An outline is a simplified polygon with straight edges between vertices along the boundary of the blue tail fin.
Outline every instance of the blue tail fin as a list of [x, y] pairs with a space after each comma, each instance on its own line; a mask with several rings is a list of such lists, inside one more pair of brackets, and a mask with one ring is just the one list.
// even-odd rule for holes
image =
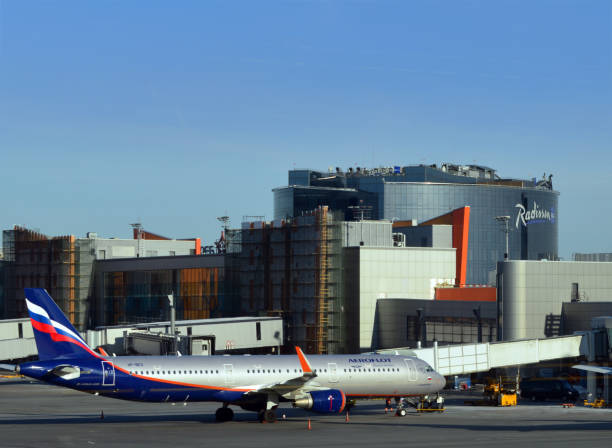
[[60, 357], [99, 357], [96, 353], [92, 351], [50, 296], [45, 289], [33, 288], [25, 288], [26, 303], [33, 329], [40, 360], [54, 359]]

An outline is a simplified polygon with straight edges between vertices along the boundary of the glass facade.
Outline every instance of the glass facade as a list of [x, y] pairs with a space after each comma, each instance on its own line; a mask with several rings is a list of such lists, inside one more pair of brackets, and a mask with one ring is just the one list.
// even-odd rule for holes
[[379, 213], [379, 203], [377, 195], [371, 192], [340, 188], [310, 187], [291, 186], [283, 188], [274, 189], [274, 219], [283, 219], [289, 217], [300, 216], [306, 212], [310, 212], [320, 206], [327, 205], [333, 210], [343, 212], [345, 220], [352, 220], [354, 215], [358, 213], [357, 208], [361, 206], [366, 214], [366, 219], [376, 219]]
[[141, 271], [126, 271], [104, 272], [102, 276], [104, 295], [101, 302], [103, 308], [94, 318], [94, 326], [126, 324], [169, 320], [168, 294], [174, 293], [177, 320], [201, 319], [224, 316], [222, 308], [224, 301], [224, 268], [215, 267], [209, 268], [193, 268]]
[[415, 219], [420, 223], [465, 206], [470, 206], [470, 226], [468, 252], [467, 283], [472, 284], [487, 284], [492, 282], [489, 272], [495, 271], [497, 262], [503, 260], [505, 249], [505, 234], [503, 225], [494, 218], [501, 216], [510, 216], [508, 242], [510, 259], [534, 260], [539, 259], [556, 259], [558, 255], [558, 192], [533, 188], [523, 188], [473, 184], [386, 183], [379, 186], [383, 213], [379, 214], [379, 219]]
[[[327, 205], [333, 210], [343, 210], [347, 220], [355, 219], [354, 212], [349, 206], [364, 205], [371, 210], [371, 219], [403, 220], [415, 219], [420, 223], [445, 214], [465, 206], [470, 206], [470, 224], [467, 275], [467, 284], [492, 284], [494, 279], [491, 273], [495, 270], [497, 262], [503, 260], [506, 240], [505, 226], [494, 218], [501, 216], [509, 216], [508, 242], [510, 259], [534, 260], [539, 259], [558, 259], [558, 192], [552, 190], [552, 185], [544, 186], [534, 181], [487, 179], [454, 175], [434, 167], [417, 166], [402, 168], [398, 174], [388, 175], [339, 174], [331, 177], [312, 171], [300, 170], [300, 181], [306, 184], [308, 175], [308, 185], [274, 189], [274, 199], [275, 219], [296, 216], [322, 205]], [[323, 187], [319, 185], [332, 182], [343, 184], [346, 188]]]

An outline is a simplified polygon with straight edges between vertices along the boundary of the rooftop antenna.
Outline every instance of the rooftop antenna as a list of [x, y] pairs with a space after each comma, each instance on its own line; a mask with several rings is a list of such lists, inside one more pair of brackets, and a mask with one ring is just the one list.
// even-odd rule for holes
[[217, 220], [221, 222], [222, 228], [223, 228], [225, 232], [229, 227], [230, 220], [229, 216], [220, 216], [222, 217], [217, 217]]
[[230, 220], [229, 216], [225, 215], [217, 218], [217, 219], [221, 224], [223, 231], [221, 238], [216, 242], [217, 249], [217, 253], [226, 253], [227, 249], [228, 239], [228, 233], [230, 224]]
[[175, 326], [176, 315], [175, 312], [175, 303], [173, 291], [167, 296], [169, 302], [170, 314], [170, 321], [171, 325], [170, 330], [172, 338], [172, 353], [176, 355], [177, 347], [177, 336]]

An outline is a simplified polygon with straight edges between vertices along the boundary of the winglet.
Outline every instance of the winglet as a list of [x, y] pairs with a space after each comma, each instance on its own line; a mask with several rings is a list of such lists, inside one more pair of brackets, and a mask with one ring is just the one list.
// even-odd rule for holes
[[301, 349], [297, 346], [295, 347], [297, 355], [299, 359], [302, 370], [305, 373], [313, 373], [313, 370], [311, 366]]

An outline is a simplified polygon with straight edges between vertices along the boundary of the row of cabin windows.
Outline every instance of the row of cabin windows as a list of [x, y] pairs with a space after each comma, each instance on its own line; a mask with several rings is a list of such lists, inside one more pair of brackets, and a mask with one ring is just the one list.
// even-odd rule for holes
[[[219, 370], [214, 370], [216, 371], [210, 370], [172, 370], [173, 371], [167, 370], [167, 374], [199, 374], [210, 374], [219, 373]], [[150, 371], [130, 371], [130, 374], [142, 375], [157, 374], [161, 374], [165, 376], [166, 372], [165, 370], [159, 371]]]
[[[349, 372], [399, 372], [400, 368], [352, 368], [346, 369], [345, 367], [344, 371], [345, 373]], [[281, 369], [256, 369], [247, 369], [247, 373], [255, 374], [256, 373], [283, 373]], [[150, 371], [130, 371], [131, 374], [149, 375], [150, 374], [159, 374], [166, 375], [166, 370], [158, 371]], [[198, 370], [168, 370], [167, 374], [198, 374]], [[219, 374], [219, 370], [199, 370], [199, 374]], [[327, 369], [314, 369], [314, 373], [327, 373]], [[302, 369], [293, 369], [295, 373], [303, 373]], [[286, 369], [286, 373], [291, 373], [291, 369]]]

